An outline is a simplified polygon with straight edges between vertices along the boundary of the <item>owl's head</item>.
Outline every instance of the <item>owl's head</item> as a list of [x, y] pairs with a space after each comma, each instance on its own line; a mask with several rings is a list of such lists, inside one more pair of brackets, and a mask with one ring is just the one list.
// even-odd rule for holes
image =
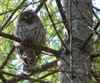
[[24, 11], [20, 14], [19, 19], [19, 21], [24, 22], [28, 24], [32, 24], [34, 20], [37, 16], [35, 12], [32, 10], [28, 10]]

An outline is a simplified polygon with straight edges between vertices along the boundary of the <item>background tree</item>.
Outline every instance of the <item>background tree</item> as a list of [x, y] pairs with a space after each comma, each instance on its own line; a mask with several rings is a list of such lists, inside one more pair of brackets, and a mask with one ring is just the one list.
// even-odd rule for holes
[[[63, 63], [61, 67], [63, 67], [62, 70], [65, 71], [61, 73], [62, 77], [61, 75], [61, 83], [73, 83], [71, 82], [78, 83], [88, 83], [89, 78], [90, 74], [90, 67], [91, 69], [90, 64], [91, 66], [90, 59], [90, 54], [92, 50], [91, 47], [93, 46], [89, 44], [90, 42], [87, 44], [87, 40], [90, 35], [93, 32], [88, 28], [90, 27], [92, 28], [93, 21], [92, 18], [92, 11], [91, 9], [92, 5], [91, 0], [74, 0], [76, 1], [72, 0], [66, 0], [68, 1], [63, 1], [66, 17], [68, 20], [69, 27], [68, 27], [70, 30], [69, 34], [70, 32], [69, 42], [65, 41], [65, 42], [69, 47], [70, 51], [71, 51], [69, 55], [66, 55], [64, 56], [66, 60], [61, 62]], [[66, 61], [67, 63], [67, 64], [65, 63]], [[92, 40], [91, 41], [92, 43]]]

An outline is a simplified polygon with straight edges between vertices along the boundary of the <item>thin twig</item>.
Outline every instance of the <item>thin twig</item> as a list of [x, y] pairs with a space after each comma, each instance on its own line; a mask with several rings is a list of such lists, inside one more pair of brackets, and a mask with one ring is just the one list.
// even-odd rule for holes
[[0, 15], [3, 15], [11, 12], [15, 10], [16, 9], [13, 9], [0, 13]]
[[[36, 81], [40, 82], [41, 80], [41, 82], [44, 81], [43, 83], [47, 81], [45, 81], [40, 79], [34, 79], [30, 78], [30, 76], [25, 75], [27, 76], [23, 75], [17, 75], [3, 71], [2, 69], [0, 72], [0, 73], [6, 75], [14, 77], [10, 80], [7, 81], [12, 82], [15, 80], [16, 81], [24, 80], [27, 79], [27, 80]], [[41, 65], [41, 67], [39, 67], [33, 70], [32, 74], [30, 75], [33, 75], [37, 73], [43, 72], [51, 68], [52, 68], [57, 65], [57, 60], [53, 61], [52, 62]], [[16, 83], [16, 82], [15, 81], [15, 83]]]
[[31, 74], [32, 75], [37, 74], [35, 73], [40, 73], [48, 70], [49, 69], [57, 66], [57, 60], [53, 61], [52, 62], [41, 65], [41, 67], [37, 67], [36, 70], [35, 68]]
[[62, 39], [59, 33], [56, 28], [56, 26], [54, 22], [50, 13], [46, 4], [45, 2], [44, 4], [46, 9], [48, 13], [50, 19], [52, 23], [54, 29], [60, 40], [62, 44], [66, 49], [66, 51], [68, 51], [69, 53], [69, 51], [66, 46], [66, 45]]
[[[93, 33], [90, 34], [90, 35], [85, 41], [81, 49], [84, 49], [89, 42], [93, 35]], [[95, 31], [100, 25], [100, 21], [99, 21], [94, 28]]]
[[35, 12], [37, 13], [39, 10], [40, 12], [40, 10], [44, 4], [47, 0], [42, 0], [38, 7], [37, 7]]
[[[33, 49], [38, 48], [42, 49], [41, 50], [54, 54], [55, 57], [60, 58], [60, 56], [59, 56], [61, 52], [61, 50], [58, 50], [58, 51], [48, 47], [42, 46], [34, 45], [33, 44]], [[20, 39], [12, 35], [7, 34], [3, 32], [0, 32], [0, 36], [8, 39], [16, 41], [26, 46], [28, 46], [26, 44], [22, 43]], [[30, 45], [31, 46], [32, 48], [32, 45]], [[40, 47], [41, 47], [42, 48], [40, 48]]]
[[92, 6], [96, 11], [100, 11], [100, 9], [94, 6]]
[[100, 83], [100, 75], [97, 75], [97, 73], [92, 71], [91, 72], [96, 81], [96, 83]]
[[16, 75], [2, 71], [0, 73], [4, 74], [5, 75], [12, 76], [14, 77], [9, 80], [7, 80], [7, 83], [16, 83], [21, 80], [29, 80], [33, 82], [41, 82], [46, 83], [46, 81], [44, 80], [36, 79], [28, 77], [30, 76], [24, 75]]
[[3, 69], [7, 63], [11, 55], [15, 49], [14, 45], [13, 47], [9, 53], [5, 60], [0, 67], [0, 69]]
[[2, 73], [0, 73], [0, 79], [1, 79], [3, 83], [6, 83], [6, 80]]
[[67, 19], [65, 15], [65, 13], [62, 6], [61, 1], [62, 0], [56, 0], [57, 5], [62, 18], [63, 23], [68, 32], [68, 35], [70, 35], [70, 33], [69, 24]]
[[38, 78], [38, 79], [42, 79], [46, 77], [54, 74], [58, 72], [58, 70], [53, 70], [53, 71], [46, 74]]
[[11, 19], [18, 9], [20, 9], [20, 7], [22, 7], [26, 0], [24, 0], [20, 3], [21, 4], [16, 7], [16, 8], [9, 17], [2, 26], [1, 28], [1, 32], [4, 28], [8, 23]]
[[93, 14], [96, 18], [99, 22], [100, 20], [100, 18], [99, 17], [93, 9], [92, 10]]

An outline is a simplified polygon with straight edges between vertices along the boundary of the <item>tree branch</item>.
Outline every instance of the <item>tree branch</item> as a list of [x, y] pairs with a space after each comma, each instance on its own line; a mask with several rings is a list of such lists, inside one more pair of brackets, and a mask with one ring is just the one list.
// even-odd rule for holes
[[16, 7], [16, 8], [9, 17], [5, 22], [0, 29], [2, 31], [4, 28], [8, 23], [16, 12], [20, 7], [22, 7], [26, 0], [24, 0], [20, 3], [21, 4]]
[[[57, 60], [53, 61], [52, 62], [41, 65], [41, 67], [39, 67], [33, 70], [32, 74], [27, 76], [28, 75], [17, 75], [5, 72], [6, 71], [1, 70], [0, 73], [6, 75], [14, 77], [6, 82], [9, 83], [13, 82], [16, 83], [21, 80], [26, 80], [24, 79], [29, 80], [36, 82], [39, 82], [47, 83], [49, 82], [39, 79], [34, 79], [30, 78], [30, 76], [35, 74], [38, 73], [43, 72], [51, 68], [52, 68], [57, 65]], [[43, 82], [43, 81], [44, 81], [45, 82]]]
[[41, 65], [41, 67], [36, 67], [38, 68], [34, 69], [31, 75], [33, 75], [40, 72], [43, 72], [49, 69], [57, 66], [57, 60], [53, 61], [52, 62]]
[[[92, 72], [94, 71], [91, 72], [96, 81], [96, 83], [100, 83], [100, 75], [97, 75], [96, 72]], [[99, 71], [99, 73], [100, 73], [100, 72]]]
[[53, 70], [53, 71], [46, 74], [38, 78], [38, 79], [42, 79], [46, 77], [54, 74], [58, 72], [58, 70]]
[[[93, 33], [90, 34], [90, 35], [85, 41], [81, 49], [84, 49], [89, 42], [93, 35]], [[96, 30], [100, 25], [100, 21], [95, 25], [94, 30]]]
[[6, 14], [15, 10], [16, 9], [13, 9], [0, 13], [0, 15], [2, 15]]
[[54, 22], [50, 13], [46, 4], [45, 2], [44, 4], [46, 9], [48, 13], [48, 15], [52, 24], [55, 31], [60, 40], [62, 44], [66, 49], [67, 52], [70, 52], [66, 46], [66, 45], [62, 39], [56, 28], [56, 26]]
[[11, 55], [15, 49], [14, 45], [13, 47], [9, 53], [5, 60], [0, 67], [0, 69], [3, 69], [7, 63]]
[[62, 6], [61, 1], [62, 0], [56, 0], [57, 5], [62, 18], [63, 23], [68, 32], [68, 35], [70, 35], [70, 33], [69, 24], [67, 19], [65, 15], [65, 13]]
[[[43, 46], [34, 45], [33, 44], [33, 49], [38, 48], [44, 51], [54, 54], [55, 57], [60, 58], [59, 54], [60, 55], [61, 54], [61, 50], [58, 50], [58, 51], [51, 48], [50, 48]], [[0, 32], [0, 36], [1, 36], [8, 39], [13, 40], [22, 44], [26, 46], [28, 45], [24, 44], [24, 42], [20, 42], [22, 41], [18, 38], [12, 35], [7, 34], [3, 32]], [[30, 45], [31, 46], [32, 48], [32, 45]]]
[[96, 11], [100, 11], [100, 9], [94, 6], [92, 6]]
[[42, 7], [47, 0], [42, 0], [38, 7], [37, 7], [35, 12], [37, 13]]

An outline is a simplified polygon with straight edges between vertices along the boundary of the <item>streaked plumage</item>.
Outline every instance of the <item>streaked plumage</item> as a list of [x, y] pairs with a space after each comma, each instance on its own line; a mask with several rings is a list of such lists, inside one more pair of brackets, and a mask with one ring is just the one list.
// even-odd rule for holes
[[[19, 38], [21, 39], [21, 41], [31, 45], [31, 44], [35, 44], [39, 46], [41, 45], [45, 45], [46, 39], [46, 32], [39, 18], [33, 10], [26, 10], [28, 11], [24, 11], [19, 15], [16, 25], [16, 27], [14, 35]], [[24, 62], [23, 68], [24, 72], [28, 73], [31, 72], [32, 68], [32, 66], [33, 68], [35, 64], [36, 65], [37, 56], [40, 55], [41, 51], [38, 49], [34, 49], [31, 47], [24, 46], [20, 44], [16, 44], [15, 42], [15, 45], [17, 49], [17, 51], [21, 58]]]

